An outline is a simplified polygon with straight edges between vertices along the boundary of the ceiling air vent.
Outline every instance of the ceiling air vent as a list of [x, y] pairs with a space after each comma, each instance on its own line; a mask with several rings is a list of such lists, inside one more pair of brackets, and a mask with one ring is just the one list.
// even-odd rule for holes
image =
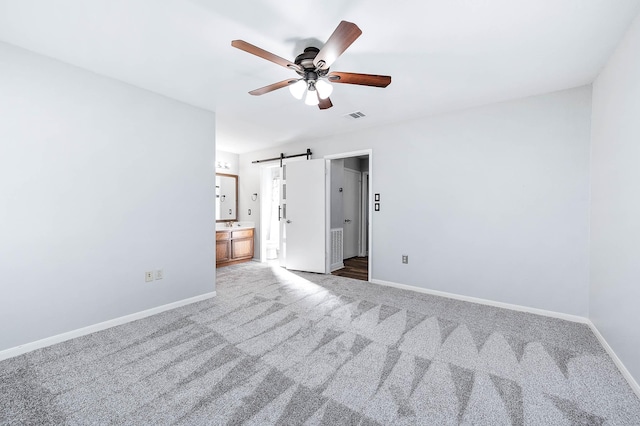
[[357, 111], [345, 115], [344, 117], [345, 117], [348, 119], [359, 119], [367, 116], [363, 113], [359, 111]]

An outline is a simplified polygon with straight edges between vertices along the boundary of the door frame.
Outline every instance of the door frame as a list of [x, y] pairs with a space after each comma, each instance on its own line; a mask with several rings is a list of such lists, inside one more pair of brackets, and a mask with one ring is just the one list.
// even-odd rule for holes
[[[368, 277], [371, 282], [373, 278], [372, 274], [373, 264], [373, 245], [374, 241], [373, 230], [373, 199], [372, 195], [373, 181], [373, 149], [364, 149], [350, 152], [326, 155], [324, 156], [327, 165], [326, 182], [325, 187], [326, 191], [326, 226], [326, 243], [325, 245], [328, 249], [331, 245], [330, 243], [331, 215], [330, 172], [329, 164], [331, 160], [341, 159], [366, 155], [368, 156], [369, 164], [369, 187], [367, 204], [368, 206], [368, 245], [367, 249], [368, 253]], [[330, 253], [326, 253], [326, 271], [330, 271]]]
[[269, 169], [279, 166], [276, 164], [265, 164], [260, 166], [260, 235], [259, 237], [260, 241], [260, 254], [259, 258], [260, 262], [267, 262], [266, 255], [266, 215], [264, 214], [265, 210], [264, 208], [266, 204], [266, 199], [265, 195], [266, 191], [265, 180], [265, 175]]
[[360, 251], [360, 256], [368, 256], [367, 238], [367, 219], [369, 218], [370, 210], [367, 208], [366, 212], [363, 206], [368, 205], [369, 192], [369, 171], [364, 171], [366, 172], [361, 172], [361, 198], [360, 203], [361, 207], [360, 226], [360, 245], [359, 243]]

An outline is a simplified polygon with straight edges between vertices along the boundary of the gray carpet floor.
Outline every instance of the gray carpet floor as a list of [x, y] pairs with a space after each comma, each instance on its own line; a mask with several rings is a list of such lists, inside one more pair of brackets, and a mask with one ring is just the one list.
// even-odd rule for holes
[[389, 425], [640, 425], [640, 402], [586, 325], [381, 286], [341, 277], [292, 272], [252, 262], [218, 269], [217, 297], [42, 349], [0, 363], [0, 424], [178, 424]]

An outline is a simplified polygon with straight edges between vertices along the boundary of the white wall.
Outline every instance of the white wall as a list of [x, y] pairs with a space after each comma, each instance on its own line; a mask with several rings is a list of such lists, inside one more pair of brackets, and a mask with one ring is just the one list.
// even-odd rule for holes
[[636, 380], [640, 380], [640, 330], [638, 319], [640, 296], [640, 57], [640, 16], [635, 21], [593, 86], [591, 205], [591, 258], [590, 317]]
[[[240, 156], [240, 173], [248, 191], [259, 191], [259, 173], [251, 160], [276, 156], [280, 153], [295, 154], [311, 147], [314, 158], [337, 153], [373, 148], [372, 193], [381, 193], [381, 212], [373, 212], [373, 279], [381, 280], [583, 316], [588, 314], [588, 180], [591, 103], [591, 87], [576, 89], [368, 130], [341, 135], [328, 139], [302, 142]], [[401, 254], [409, 254], [409, 265], [401, 264]]]
[[357, 171], [362, 171], [361, 166], [361, 160], [356, 157], [350, 157], [344, 159], [344, 168], [346, 168]]
[[[4, 44], [0, 43], [0, 325], [0, 350], [5, 349], [161, 305], [210, 292], [215, 289], [214, 210], [215, 114]], [[144, 272], [156, 268], [164, 269], [164, 279], [145, 284]]]
[[[216, 150], [215, 154], [216, 162], [216, 173], [231, 174], [238, 175], [239, 171], [239, 155], [237, 154], [224, 151]], [[218, 167], [218, 163], [224, 166], [225, 164], [230, 167], [227, 169], [223, 167]]]

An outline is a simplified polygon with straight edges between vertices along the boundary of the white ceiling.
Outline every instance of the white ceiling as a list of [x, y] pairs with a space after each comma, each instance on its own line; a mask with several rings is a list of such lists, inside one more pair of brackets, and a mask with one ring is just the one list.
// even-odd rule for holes
[[[592, 83], [634, 17], [640, 12], [640, 0], [381, 0], [326, 1], [286, 0], [0, 0], [0, 36], [1, 40], [179, 100], [217, 113], [217, 149], [240, 153], [300, 139], [314, 138], [478, 105], [555, 91]], [[246, 92], [296, 75], [292, 71], [229, 46], [232, 39], [242, 39], [292, 61], [309, 43], [320, 48], [341, 20], [355, 22], [364, 33], [333, 65], [331, 70], [392, 75], [392, 84], [385, 89], [336, 84], [331, 98], [335, 107], [324, 111], [305, 105], [283, 89], [256, 98]], [[353, 122], [342, 116], [359, 109], [368, 116]]]

